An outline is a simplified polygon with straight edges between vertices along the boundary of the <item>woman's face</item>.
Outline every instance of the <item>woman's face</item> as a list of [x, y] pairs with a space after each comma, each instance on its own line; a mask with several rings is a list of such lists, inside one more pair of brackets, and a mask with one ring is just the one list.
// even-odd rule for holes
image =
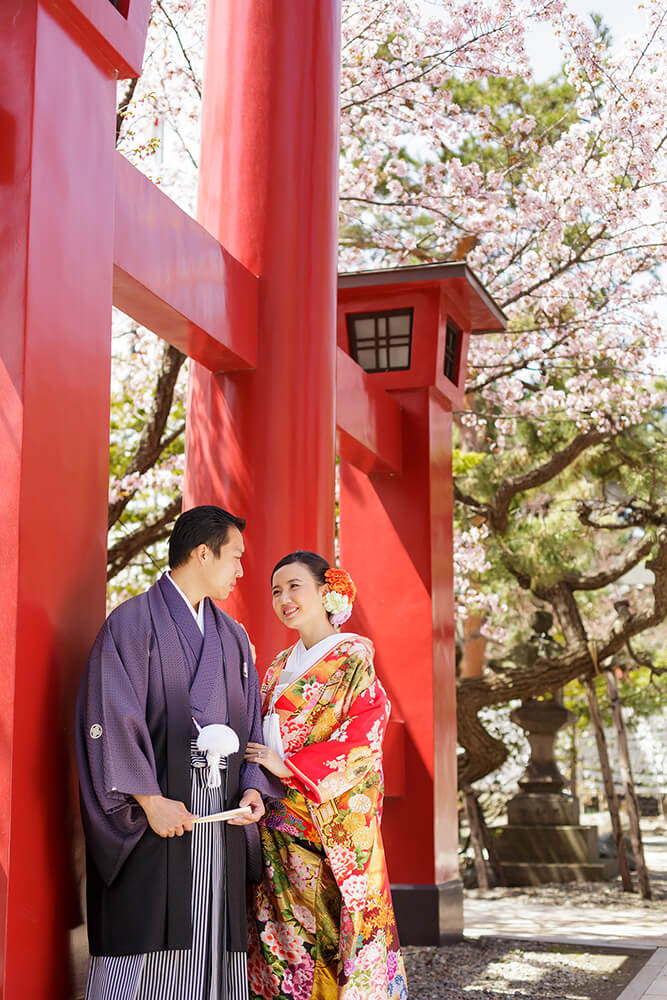
[[291, 628], [298, 629], [310, 627], [320, 620], [328, 622], [328, 617], [323, 605], [323, 596], [328, 588], [324, 585], [318, 585], [307, 566], [300, 563], [293, 563], [282, 567], [275, 572], [272, 583], [273, 608], [279, 620]]

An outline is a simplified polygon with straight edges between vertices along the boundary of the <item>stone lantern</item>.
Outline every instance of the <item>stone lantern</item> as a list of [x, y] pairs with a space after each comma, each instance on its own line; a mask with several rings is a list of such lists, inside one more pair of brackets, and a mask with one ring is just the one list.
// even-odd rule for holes
[[577, 881], [601, 881], [614, 877], [618, 870], [616, 859], [600, 859], [597, 827], [579, 825], [579, 800], [564, 790], [566, 782], [554, 758], [554, 742], [559, 729], [575, 719], [574, 714], [564, 707], [558, 698], [547, 700], [527, 699], [509, 717], [525, 731], [531, 748], [531, 755], [525, 771], [518, 783], [520, 790], [507, 804], [508, 824], [492, 829], [505, 883], [516, 886]]

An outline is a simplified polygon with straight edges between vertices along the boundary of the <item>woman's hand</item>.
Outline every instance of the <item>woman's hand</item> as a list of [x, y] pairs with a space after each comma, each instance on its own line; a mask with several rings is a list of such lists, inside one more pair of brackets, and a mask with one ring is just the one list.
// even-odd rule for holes
[[272, 749], [262, 744], [249, 742], [246, 749], [245, 756], [245, 760], [249, 762], [259, 764], [279, 778], [285, 778], [290, 777], [292, 773], [278, 754]]

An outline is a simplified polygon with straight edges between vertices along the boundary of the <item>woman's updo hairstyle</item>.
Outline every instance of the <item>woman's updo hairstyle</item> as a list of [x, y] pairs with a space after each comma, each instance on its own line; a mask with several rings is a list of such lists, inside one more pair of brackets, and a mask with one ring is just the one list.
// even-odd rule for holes
[[326, 583], [325, 574], [330, 567], [329, 563], [321, 556], [313, 552], [300, 550], [291, 553], [282, 558], [274, 567], [271, 573], [271, 582], [276, 572], [284, 566], [297, 563], [305, 565], [309, 570], [318, 585], [323, 585]]

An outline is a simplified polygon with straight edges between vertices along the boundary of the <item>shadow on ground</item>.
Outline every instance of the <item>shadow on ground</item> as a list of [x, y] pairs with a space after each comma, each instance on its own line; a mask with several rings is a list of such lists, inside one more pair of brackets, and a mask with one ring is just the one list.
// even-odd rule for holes
[[521, 943], [495, 938], [461, 942], [441, 947], [408, 947], [404, 949], [410, 1000], [507, 1000], [511, 998], [529, 998], [533, 1000], [615, 1000], [639, 971], [650, 956], [650, 951], [630, 952], [588, 949], [557, 945]]

